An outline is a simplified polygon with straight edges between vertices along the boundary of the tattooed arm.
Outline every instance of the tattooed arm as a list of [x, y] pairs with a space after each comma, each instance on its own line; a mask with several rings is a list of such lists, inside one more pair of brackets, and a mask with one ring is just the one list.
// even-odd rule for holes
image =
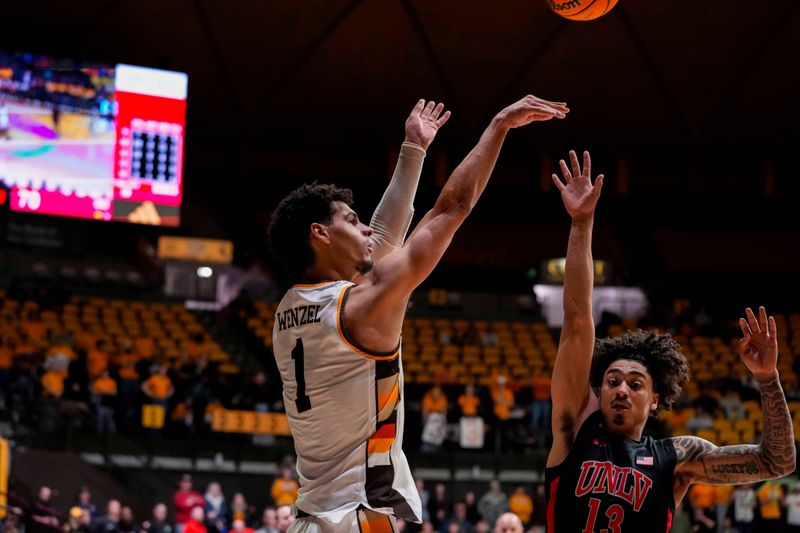
[[740, 445], [719, 447], [704, 439], [692, 436], [678, 437], [672, 439], [677, 455], [675, 495], [678, 502], [692, 482], [700, 482], [724, 484], [761, 481], [791, 474], [795, 469], [796, 457], [792, 421], [777, 371], [777, 346], [776, 327], [773, 317], [767, 318], [765, 309], [761, 306], [758, 321], [751, 310], [747, 309], [748, 320], [740, 319], [740, 325], [745, 336], [741, 348], [741, 357], [758, 382], [762, 399], [763, 422], [762, 441], [759, 445]]

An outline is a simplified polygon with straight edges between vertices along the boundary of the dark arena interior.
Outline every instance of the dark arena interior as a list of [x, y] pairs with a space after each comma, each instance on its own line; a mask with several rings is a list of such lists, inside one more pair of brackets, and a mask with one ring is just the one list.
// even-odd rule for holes
[[[87, 0], [79, 2], [5, 2], [0, 9], [0, 521], [3, 533], [271, 533], [289, 528], [298, 487], [295, 452], [273, 349], [274, 314], [285, 290], [266, 232], [278, 201], [302, 184], [316, 181], [353, 189], [355, 210], [366, 224], [394, 173], [408, 112], [420, 98], [443, 103], [453, 114], [428, 148], [414, 204], [412, 228], [435, 203], [446, 181], [497, 112], [527, 94], [568, 104], [569, 116], [511, 131], [485, 191], [435, 269], [412, 293], [401, 334], [405, 425], [402, 444], [422, 500], [422, 525], [398, 519], [397, 531], [506, 532], [494, 523], [503, 512], [515, 512], [526, 531], [543, 532], [547, 526], [545, 466], [552, 443], [550, 377], [561, 337], [564, 264], [570, 221], [551, 177], [570, 150], [591, 151], [593, 172], [606, 175], [594, 222], [594, 320], [598, 339], [640, 329], [672, 334], [691, 368], [675, 407], [648, 420], [644, 434], [659, 438], [695, 434], [719, 446], [762, 442], [763, 417], [758, 386], [739, 356], [743, 310], [763, 306], [775, 317], [779, 355], [777, 364], [797, 439], [800, 435], [800, 160], [797, 145], [800, 116], [800, 1], [623, 0], [596, 21], [567, 21], [541, 0], [499, 2], [394, 0]], [[748, 486], [695, 484], [674, 511], [671, 531], [800, 531], [800, 481], [795, 474]], [[748, 490], [750, 521], [737, 514], [736, 497]]]

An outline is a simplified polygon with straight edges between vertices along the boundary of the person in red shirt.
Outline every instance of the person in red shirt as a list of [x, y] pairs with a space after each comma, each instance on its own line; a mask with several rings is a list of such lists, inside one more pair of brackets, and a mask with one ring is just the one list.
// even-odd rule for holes
[[[204, 510], [201, 503], [201, 506], [196, 506], [191, 509], [189, 520], [184, 523], [186, 524], [179, 524], [177, 528], [183, 527], [182, 533], [208, 533], [204, 521]], [[176, 517], [177, 515], [177, 507], [176, 509]]]
[[[174, 495], [174, 506], [176, 522], [176, 529], [178, 533], [184, 533], [183, 528], [189, 522], [193, 515], [193, 509], [200, 508], [202, 514], [204, 503], [204, 496], [193, 490], [192, 483], [192, 477], [188, 474], [184, 474], [181, 478], [178, 491]], [[198, 522], [202, 525], [203, 521], [203, 515]], [[205, 533], [205, 528], [203, 525], [203, 531], [193, 533]]]

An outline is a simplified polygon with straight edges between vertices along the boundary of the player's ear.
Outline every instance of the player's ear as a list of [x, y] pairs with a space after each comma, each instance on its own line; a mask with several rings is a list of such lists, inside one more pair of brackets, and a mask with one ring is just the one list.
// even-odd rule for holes
[[320, 242], [326, 243], [326, 244], [330, 242], [330, 235], [327, 226], [323, 224], [319, 223], [312, 223], [310, 227], [310, 235], [311, 239]]
[[659, 402], [659, 397], [658, 393], [654, 393], [652, 398], [651, 405], [651, 412], [653, 413], [657, 410]]

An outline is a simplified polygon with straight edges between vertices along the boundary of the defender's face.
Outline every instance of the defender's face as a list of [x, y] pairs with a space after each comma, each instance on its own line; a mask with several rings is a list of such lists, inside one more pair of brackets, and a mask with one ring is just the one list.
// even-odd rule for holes
[[372, 255], [374, 248], [374, 242], [371, 237], [372, 229], [360, 221], [357, 214], [348, 206], [342, 202], [335, 202], [331, 224], [327, 227], [329, 235], [332, 256], [338, 258], [348, 266], [354, 268], [357, 273], [365, 274], [373, 268]]
[[642, 428], [650, 415], [658, 407], [658, 395], [654, 391], [654, 383], [646, 368], [642, 363], [631, 360], [622, 359], [613, 362], [605, 372], [599, 395], [600, 408], [607, 427], [612, 431], [628, 436], [640, 434]]

